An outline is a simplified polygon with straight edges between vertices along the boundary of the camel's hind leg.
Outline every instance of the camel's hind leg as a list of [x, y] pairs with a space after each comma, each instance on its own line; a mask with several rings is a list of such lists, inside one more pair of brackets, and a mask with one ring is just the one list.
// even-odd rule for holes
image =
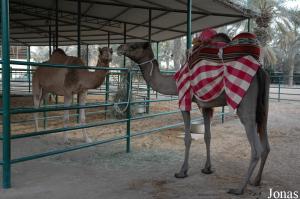
[[212, 108], [203, 108], [202, 111], [204, 119], [204, 123], [205, 129], [204, 139], [206, 144], [206, 147], [207, 157], [204, 169], [202, 169], [202, 173], [206, 174], [210, 174], [213, 173], [211, 169], [210, 149], [211, 133], [210, 129], [211, 125], [211, 122], [212, 110], [213, 112]]
[[[86, 120], [85, 109], [81, 108], [80, 111], [80, 125], [84, 125], [86, 124]], [[79, 99], [79, 105], [85, 105], [87, 92], [83, 92], [78, 95]], [[85, 128], [82, 129], [83, 137], [84, 137], [86, 142], [89, 143], [93, 142], [92, 141], [92, 139], [88, 137], [87, 133]]]
[[262, 174], [264, 167], [266, 161], [269, 153], [270, 151], [270, 147], [268, 139], [267, 130], [267, 121], [264, 121], [264, 122], [261, 127], [261, 128], [258, 129], [259, 134], [262, 147], [261, 160], [260, 167], [258, 171], [257, 175], [254, 180], [251, 184], [252, 184], [255, 186], [259, 186], [261, 181]]
[[191, 136], [190, 129], [191, 125], [190, 116], [190, 112], [186, 111], [182, 111], [182, 116], [184, 121], [185, 131], [185, 139], [184, 137], [185, 145], [185, 153], [184, 162], [179, 173], [176, 173], [175, 176], [177, 178], [182, 178], [187, 177], [187, 173], [189, 168], [188, 159], [189, 161], [189, 153], [192, 139]]
[[[42, 99], [42, 92], [43, 94], [42, 88], [37, 85], [34, 87], [33, 88], [33, 98], [34, 106], [35, 108], [39, 108], [40, 107], [40, 103]], [[35, 126], [35, 131], [38, 131], [39, 129], [39, 112], [35, 112], [34, 114]]]
[[249, 180], [252, 175], [261, 155], [262, 150], [260, 141], [258, 135], [256, 125], [256, 104], [257, 103], [253, 104], [253, 98], [256, 99], [256, 97], [249, 96], [245, 96], [238, 109], [237, 113], [243, 125], [244, 125], [248, 140], [250, 144], [251, 150], [251, 158], [250, 162], [246, 176], [244, 180], [238, 189], [230, 189], [228, 193], [236, 194], [238, 195], [243, 193], [246, 187], [249, 182]]

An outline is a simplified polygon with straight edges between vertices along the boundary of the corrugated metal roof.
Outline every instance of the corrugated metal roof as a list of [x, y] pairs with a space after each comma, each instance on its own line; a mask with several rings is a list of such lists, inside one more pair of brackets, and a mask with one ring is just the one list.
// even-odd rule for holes
[[[108, 38], [110, 34], [110, 43], [123, 43], [124, 29], [126, 23], [126, 38], [127, 42], [148, 40], [149, 10], [151, 10], [151, 41], [163, 41], [182, 36], [186, 34], [186, 6], [187, 0], [81, 0], [81, 44], [104, 44], [108, 43]], [[56, 0], [49, 0], [45, 1], [37, 0], [12, 0], [10, 3], [10, 32], [12, 45], [16, 44], [21, 45], [49, 45], [49, 28], [51, 25], [51, 34], [53, 39], [55, 36]], [[218, 0], [193, 0], [192, 17], [192, 32], [198, 32], [208, 27], [217, 27], [243, 20], [252, 16], [253, 12], [239, 7], [229, 2]], [[76, 44], [77, 38], [77, 10], [78, 0], [58, 0], [58, 36], [59, 45], [65, 45]]]

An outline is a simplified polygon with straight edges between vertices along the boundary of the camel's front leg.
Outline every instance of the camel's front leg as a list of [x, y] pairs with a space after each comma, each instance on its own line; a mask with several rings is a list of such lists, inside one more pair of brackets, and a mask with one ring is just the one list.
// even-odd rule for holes
[[204, 137], [204, 138], [206, 145], [207, 158], [204, 169], [202, 169], [202, 173], [206, 174], [210, 174], [213, 173], [211, 169], [210, 149], [211, 134], [210, 130], [211, 124], [211, 119], [213, 111], [213, 109], [211, 108], [203, 108], [202, 111], [204, 119], [205, 132]]
[[[81, 108], [79, 113], [80, 115], [80, 125], [84, 125], [86, 124], [85, 109]], [[86, 98], [87, 92], [83, 92], [78, 95], [79, 99], [79, 105], [81, 106], [85, 105]], [[93, 142], [92, 141], [92, 139], [88, 137], [87, 133], [85, 128], [82, 129], [83, 137], [84, 137], [86, 142], [89, 143]]]
[[185, 144], [185, 156], [183, 164], [179, 173], [176, 173], [175, 176], [177, 178], [183, 178], [188, 176], [187, 174], [189, 167], [188, 161], [189, 159], [189, 154], [191, 143], [192, 140], [190, 131], [191, 125], [190, 112], [188, 111], [181, 111], [184, 122], [185, 130], [185, 136], [184, 140]]
[[[69, 121], [70, 119], [69, 114], [69, 110], [64, 110], [64, 126], [65, 128], [68, 127]], [[65, 95], [64, 98], [64, 106], [67, 107], [71, 105], [72, 99], [72, 95]], [[64, 135], [64, 142], [67, 143], [69, 142], [67, 135], [67, 132], [65, 132]]]

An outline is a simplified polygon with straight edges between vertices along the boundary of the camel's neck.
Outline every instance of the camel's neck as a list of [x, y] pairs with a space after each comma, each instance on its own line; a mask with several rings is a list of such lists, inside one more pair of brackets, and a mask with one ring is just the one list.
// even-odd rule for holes
[[110, 62], [110, 60], [103, 60], [99, 59], [97, 63], [97, 66], [100, 67], [108, 67]]
[[[85, 82], [84, 85], [89, 89], [93, 89], [97, 88], [104, 82], [106, 75], [108, 72], [108, 70], [104, 70], [99, 69], [101, 70], [96, 70], [95, 72], [91, 72], [87, 70], [83, 73], [82, 72], [82, 77], [81, 79]], [[97, 64], [98, 67], [108, 67], [109, 63], [106, 63], [106, 65], [104, 65], [98, 61]]]
[[[139, 65], [142, 72], [144, 78], [146, 82], [150, 85], [153, 90], [166, 95], [177, 95], [177, 89], [175, 80], [173, 79], [173, 75], [163, 75], [160, 70], [159, 67], [157, 60], [153, 59], [154, 58], [153, 54], [152, 56], [146, 57], [138, 61], [137, 63], [142, 65]], [[150, 60], [154, 60], [152, 62], [148, 62]], [[147, 62], [149, 63], [144, 63]]]

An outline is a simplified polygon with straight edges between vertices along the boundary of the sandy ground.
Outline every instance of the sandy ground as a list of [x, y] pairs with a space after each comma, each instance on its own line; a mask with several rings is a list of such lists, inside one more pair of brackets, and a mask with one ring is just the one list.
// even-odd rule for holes
[[[271, 152], [264, 171], [262, 185], [258, 187], [249, 186], [243, 196], [233, 196], [226, 193], [227, 189], [237, 187], [245, 173], [248, 166], [250, 156], [249, 145], [242, 127], [238, 119], [232, 117], [223, 124], [215, 120], [212, 130], [212, 160], [214, 173], [210, 175], [205, 175], [201, 173], [205, 160], [205, 146], [203, 138], [192, 142], [189, 177], [184, 179], [177, 179], [173, 177], [180, 167], [183, 159], [184, 147], [183, 140], [177, 136], [184, 131], [182, 127], [170, 130], [163, 131], [150, 135], [132, 139], [132, 153], [125, 153], [125, 142], [121, 141], [63, 154], [17, 164], [12, 166], [12, 188], [8, 190], [0, 189], [0, 199], [27, 199], [31, 198], [44, 199], [65, 199], [69, 198], [80, 199], [94, 199], [99, 198], [112, 199], [117, 198], [144, 199], [199, 198], [218, 199], [245, 198], [262, 199], [267, 197], [271, 187], [275, 190], [300, 191], [300, 148], [299, 144], [300, 138], [300, 102], [279, 102], [271, 101], [270, 107], [269, 130]], [[13, 141], [13, 157], [18, 157], [25, 154], [30, 154], [56, 148], [62, 148], [66, 146], [62, 141], [62, 134], [42, 136]], [[140, 131], [154, 123], [159, 125], [180, 120], [179, 114], [166, 119], [152, 120], [147, 120], [143, 122], [135, 122], [133, 130]], [[105, 138], [112, 132], [118, 131], [121, 135], [123, 129], [119, 126], [90, 129], [89, 131], [94, 140]], [[72, 144], [82, 143], [80, 134], [70, 133]]]

